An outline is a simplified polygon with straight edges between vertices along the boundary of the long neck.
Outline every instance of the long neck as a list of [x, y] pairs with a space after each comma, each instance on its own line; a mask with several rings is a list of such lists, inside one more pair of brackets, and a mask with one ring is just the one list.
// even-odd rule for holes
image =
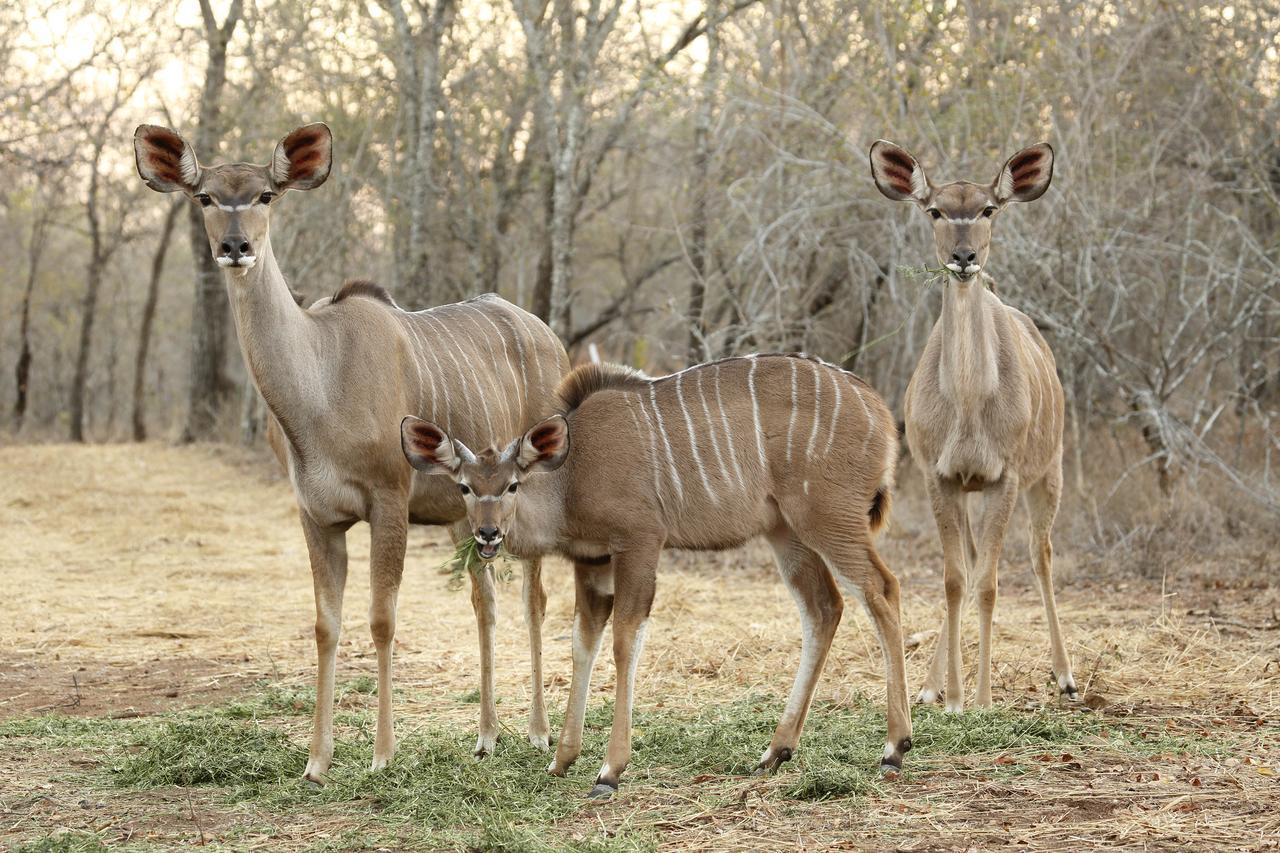
[[275, 260], [270, 242], [267, 238], [260, 247], [256, 265], [242, 275], [224, 270], [224, 277], [245, 362], [258, 388], [274, 414], [283, 421], [296, 420], [307, 409], [323, 403], [323, 395], [316, 393], [320, 368], [314, 323], [295, 301]]
[[529, 476], [521, 486], [520, 501], [507, 543], [509, 551], [518, 556], [531, 558], [556, 551], [566, 537], [566, 503], [569, 472], [572, 458], [558, 470]]
[[945, 287], [941, 319], [942, 347], [940, 362], [940, 382], [942, 389], [960, 404], [979, 404], [997, 392], [1000, 379], [998, 366], [996, 332], [990, 312], [982, 279], [976, 277], [965, 283], [952, 278]]

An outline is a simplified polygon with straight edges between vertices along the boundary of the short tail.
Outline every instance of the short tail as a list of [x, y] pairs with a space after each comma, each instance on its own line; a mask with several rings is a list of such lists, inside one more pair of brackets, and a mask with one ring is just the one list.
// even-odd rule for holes
[[869, 519], [869, 526], [872, 533], [877, 533], [888, 525], [891, 506], [891, 496], [888, 484], [881, 486], [875, 493], [868, 513]]

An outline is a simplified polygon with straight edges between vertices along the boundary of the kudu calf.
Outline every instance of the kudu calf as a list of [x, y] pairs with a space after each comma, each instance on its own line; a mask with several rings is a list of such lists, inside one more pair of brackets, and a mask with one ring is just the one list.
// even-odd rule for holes
[[[1006, 530], [1020, 491], [1024, 494], [1030, 521], [1031, 557], [1047, 616], [1053, 671], [1060, 691], [1074, 698], [1076, 687], [1058, 621], [1053, 593], [1051, 531], [1061, 495], [1064, 399], [1052, 352], [1031, 319], [1003, 302], [983, 283], [994, 220], [1010, 201], [1029, 202], [1039, 198], [1051, 184], [1053, 149], [1044, 142], [1013, 154], [990, 185], [959, 181], [935, 187], [913, 156], [891, 142], [877, 141], [869, 155], [876, 186], [889, 199], [914, 202], [931, 218], [938, 258], [948, 271], [940, 319], [936, 322], [906, 392], [904, 410], [908, 444], [925, 480], [944, 551], [945, 620], [920, 701], [935, 702], [942, 696], [944, 670], [946, 709], [963, 710], [960, 638], [960, 617], [968, 583], [972, 580], [980, 615], [976, 705], [991, 705], [991, 625], [997, 593], [997, 570]], [[982, 514], [971, 522], [975, 509], [965, 493], [981, 494]]]
[[571, 697], [551, 773], [563, 775], [580, 753], [589, 679], [604, 626], [612, 613], [617, 677], [612, 736], [591, 796], [611, 796], [629, 760], [635, 673], [655, 588], [655, 572], [662, 548], [724, 549], [763, 533], [775, 550], [781, 574], [799, 608], [803, 627], [801, 661], [786, 709], [758, 768], [767, 772], [792, 757], [843, 608], [837, 582], [865, 604], [882, 645], [887, 677], [888, 735], [882, 763], [885, 773], [896, 776], [911, 738], [897, 580], [878, 555], [871, 540], [886, 518], [897, 453], [896, 425], [879, 396], [853, 374], [806, 357], [773, 355], [728, 359], [653, 379], [613, 365], [586, 365], [568, 376], [561, 385], [562, 413], [539, 423], [500, 452], [492, 448], [477, 454], [439, 426], [408, 416], [401, 427], [405, 454], [416, 469], [450, 471], [466, 499], [472, 531], [489, 556], [501, 546], [526, 559], [554, 552], [600, 567], [577, 566]]
[[[402, 310], [376, 285], [354, 281], [306, 310], [297, 305], [274, 259], [270, 237], [270, 216], [286, 192], [320, 187], [330, 173], [332, 142], [328, 127], [313, 123], [292, 132], [277, 145], [269, 164], [200, 165], [190, 144], [173, 130], [144, 124], [135, 133], [136, 164], [142, 179], [155, 191], [184, 193], [201, 207], [211, 250], [224, 275], [244, 360], [278, 427], [277, 442], [296, 496], [314, 579], [318, 668], [314, 729], [305, 778], [320, 784], [331, 763], [335, 662], [347, 568], [346, 531], [360, 519], [371, 524], [371, 627], [378, 663], [378, 715], [372, 767], [382, 768], [393, 755], [391, 670], [397, 599], [410, 523], [452, 525], [454, 535], [465, 535], [465, 506], [449, 477], [416, 474], [400, 453], [398, 426], [405, 410], [435, 419], [466, 440], [481, 446], [524, 429], [553, 410], [554, 389], [569, 368], [565, 349], [541, 321], [494, 295], [414, 313]], [[495, 589], [492, 571], [473, 577], [472, 598], [479, 624], [481, 656], [481, 718], [477, 754], [491, 750], [497, 733], [493, 680]], [[525, 600], [533, 663], [530, 741], [546, 749], [548, 736], [540, 662], [540, 633], [545, 601], [536, 557], [525, 562]]]

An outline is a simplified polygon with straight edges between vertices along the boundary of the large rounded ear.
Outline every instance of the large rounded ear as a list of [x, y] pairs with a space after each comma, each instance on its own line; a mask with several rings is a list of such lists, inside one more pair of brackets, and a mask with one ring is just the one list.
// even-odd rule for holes
[[566, 419], [560, 415], [555, 415], [532, 427], [520, 441], [515, 456], [516, 465], [525, 472], [554, 471], [564, 463], [570, 448], [569, 430]]
[[446, 433], [433, 423], [409, 415], [401, 421], [402, 450], [409, 463], [417, 470], [435, 473], [457, 473], [463, 459], [455, 450], [455, 446]]
[[993, 185], [992, 192], [999, 203], [1003, 204], [1009, 201], [1028, 202], [1038, 199], [1048, 188], [1052, 179], [1054, 159], [1054, 151], [1050, 145], [1043, 142], [1020, 150], [1005, 163]]
[[278, 189], [310, 190], [322, 185], [329, 175], [332, 164], [332, 133], [325, 123], [312, 123], [296, 129], [279, 142], [274, 152], [270, 168], [271, 179]]
[[201, 170], [193, 148], [180, 134], [168, 128], [154, 125], [141, 125], [135, 130], [134, 139], [135, 162], [137, 170], [144, 182], [152, 189], [159, 192], [193, 192], [199, 184]]
[[873, 178], [879, 191], [891, 200], [904, 201], [926, 202], [932, 192], [924, 170], [910, 153], [893, 143], [885, 140], [877, 140], [871, 148], [869, 155]]

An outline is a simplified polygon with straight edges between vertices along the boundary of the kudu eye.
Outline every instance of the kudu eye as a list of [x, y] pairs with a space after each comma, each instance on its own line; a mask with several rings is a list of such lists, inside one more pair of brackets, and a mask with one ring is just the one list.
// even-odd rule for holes
[[264, 191], [259, 198], [259, 202], [264, 205], [269, 205], [275, 197], [275, 193], [268, 191]]
[[981, 215], [985, 218], [991, 218], [997, 212], [997, 208], [994, 206], [988, 206], [983, 210]]
[[211, 197], [205, 193], [200, 193], [195, 196], [195, 200], [203, 207], [209, 207], [212, 203]]
[[510, 494], [517, 493], [518, 483], [511, 483], [506, 491]]
[[459, 484], [459, 488], [460, 492], [464, 495], [468, 495], [471, 493], [471, 489], [465, 484]]
[[930, 217], [935, 220], [940, 220], [943, 216], [941, 211], [936, 208], [931, 208], [926, 211]]

